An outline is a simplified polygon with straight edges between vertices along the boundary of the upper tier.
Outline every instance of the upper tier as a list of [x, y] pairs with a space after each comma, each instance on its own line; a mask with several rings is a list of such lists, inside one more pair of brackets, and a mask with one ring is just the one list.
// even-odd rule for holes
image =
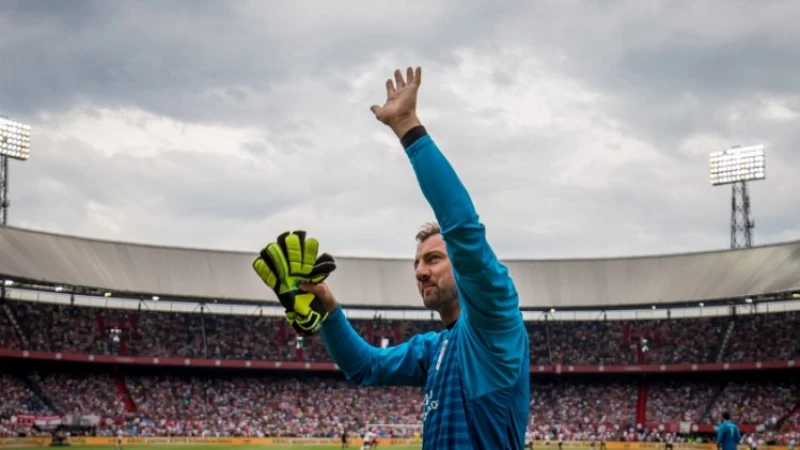
[[[127, 357], [173, 358], [330, 363], [331, 359], [320, 335], [305, 339], [298, 347], [295, 332], [283, 318], [254, 315], [234, 315], [193, 312], [163, 312], [86, 307], [15, 301], [0, 302], [0, 357], [3, 350], [101, 355], [117, 355]], [[800, 360], [800, 312], [777, 313], [663, 320], [597, 321], [542, 321], [526, 323], [530, 340], [531, 365], [575, 365], [598, 366], [627, 365], [666, 365], [787, 361]], [[397, 345], [420, 333], [443, 329], [440, 320], [421, 320], [351, 319], [354, 328], [370, 345], [381, 346], [385, 338], [389, 345]], [[647, 339], [648, 352], [642, 351], [641, 339]]]
[[[743, 249], [684, 254], [617, 258], [557, 260], [506, 260], [520, 295], [522, 308], [612, 307], [701, 301], [800, 291], [800, 240], [781, 244]], [[0, 226], [0, 276], [131, 293], [255, 302], [274, 301], [274, 296], [254, 274], [250, 265], [257, 252], [242, 252], [179, 248], [105, 241]], [[348, 305], [418, 308], [422, 305], [415, 285], [411, 259], [388, 259], [337, 257], [338, 269], [329, 282], [336, 295]]]

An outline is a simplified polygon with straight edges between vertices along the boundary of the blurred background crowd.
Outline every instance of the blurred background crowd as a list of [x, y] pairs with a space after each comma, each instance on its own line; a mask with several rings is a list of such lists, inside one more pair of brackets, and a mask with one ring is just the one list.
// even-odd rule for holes
[[[112, 436], [121, 428], [126, 435], [151, 436], [299, 436], [336, 437], [346, 430], [352, 437], [370, 427], [381, 435], [410, 436], [419, 431], [423, 392], [418, 388], [378, 388], [353, 386], [336, 374], [241, 374], [218, 370], [169, 372], [130, 368], [121, 369], [78, 368], [52, 363], [45, 365], [0, 368], [0, 436], [35, 435], [42, 432], [29, 425], [16, 423], [15, 417], [27, 415], [98, 416], [101, 420], [91, 433]], [[659, 428], [658, 424], [691, 423], [717, 423], [723, 410], [731, 411], [737, 423], [760, 426], [754, 437], [763, 443], [789, 443], [800, 429], [800, 380], [760, 378], [658, 379], [643, 381], [561, 377], [533, 378], [530, 428], [541, 439], [594, 439], [656, 441], [691, 439], [691, 433], [682, 434]], [[294, 332], [281, 318], [119, 310], [7, 301], [5, 305], [12, 313], [0, 314], [0, 349], [138, 356], [323, 362], [330, 360], [320, 337], [298, 341]], [[529, 322], [532, 364], [610, 365], [615, 364], [660, 364], [789, 360], [800, 357], [800, 314], [778, 314], [654, 321]], [[376, 318], [352, 321], [358, 333], [375, 346], [400, 344], [415, 333], [441, 328], [438, 321], [395, 321]], [[643, 386], [647, 388], [646, 423], [637, 423], [637, 400]]]

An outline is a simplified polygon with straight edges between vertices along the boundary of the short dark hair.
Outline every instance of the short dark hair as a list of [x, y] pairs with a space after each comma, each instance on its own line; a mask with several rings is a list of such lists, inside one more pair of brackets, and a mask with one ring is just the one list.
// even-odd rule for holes
[[422, 225], [419, 230], [415, 237], [418, 244], [423, 242], [433, 235], [440, 234], [441, 232], [440, 226], [435, 222], [429, 222]]
[[729, 420], [731, 419], [731, 415], [730, 412], [726, 411], [722, 413], [722, 416], [723, 420]]

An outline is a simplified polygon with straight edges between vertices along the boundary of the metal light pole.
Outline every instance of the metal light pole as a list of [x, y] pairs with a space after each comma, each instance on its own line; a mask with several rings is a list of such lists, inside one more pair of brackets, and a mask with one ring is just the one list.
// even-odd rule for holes
[[12, 121], [6, 118], [0, 117], [0, 225], [7, 226], [8, 210], [10, 204], [8, 196], [9, 182], [9, 159], [15, 159], [24, 161], [29, 158], [30, 142], [30, 126]]
[[727, 150], [710, 153], [710, 181], [713, 186], [732, 184], [730, 237], [731, 248], [752, 247], [752, 229], [756, 226], [750, 215], [750, 201], [747, 182], [765, 179], [765, 154], [763, 145], [755, 145], [746, 147], [735, 146]]

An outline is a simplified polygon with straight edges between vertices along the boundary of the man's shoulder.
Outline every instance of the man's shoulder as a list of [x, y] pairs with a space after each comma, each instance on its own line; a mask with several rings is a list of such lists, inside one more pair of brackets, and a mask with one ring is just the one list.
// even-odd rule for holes
[[509, 326], [502, 329], [494, 330], [489, 330], [483, 329], [467, 320], [459, 320], [454, 330], [454, 333], [465, 337], [464, 341], [473, 346], [477, 347], [490, 353], [497, 353], [507, 356], [512, 353], [515, 358], [529, 351], [529, 337], [526, 325], [521, 311], [517, 311], [509, 320]]
[[408, 342], [414, 346], [425, 346], [431, 348], [437, 347], [444, 339], [447, 333], [447, 330], [432, 330], [428, 331], [422, 332], [413, 335]]
[[446, 329], [442, 329], [440, 330], [430, 330], [423, 332], [418, 333], [413, 335], [419, 339], [437, 341], [443, 339], [446, 334], [450, 331]]

